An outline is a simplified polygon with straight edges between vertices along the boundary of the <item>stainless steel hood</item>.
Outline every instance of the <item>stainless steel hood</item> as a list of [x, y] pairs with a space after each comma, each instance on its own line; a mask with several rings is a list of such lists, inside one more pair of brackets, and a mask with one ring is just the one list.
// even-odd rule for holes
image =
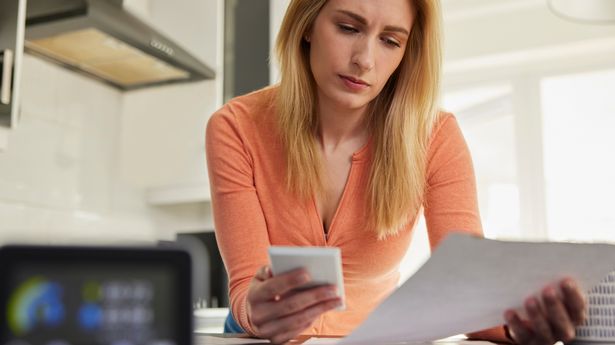
[[123, 10], [121, 0], [28, 0], [27, 11], [25, 48], [27, 52], [44, 57], [65, 67], [101, 81], [123, 90], [128, 90], [164, 84], [185, 82], [215, 78], [214, 71], [182, 48], [131, 14]]

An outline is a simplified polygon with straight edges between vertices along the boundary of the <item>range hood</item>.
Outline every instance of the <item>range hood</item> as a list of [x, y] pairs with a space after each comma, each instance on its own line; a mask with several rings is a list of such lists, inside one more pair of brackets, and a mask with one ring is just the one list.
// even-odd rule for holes
[[215, 78], [214, 71], [192, 55], [136, 17], [123, 9], [122, 0], [28, 0], [27, 10], [25, 48], [28, 53], [40, 56], [77, 72], [99, 80], [122, 90], [128, 90], [164, 84], [194, 81]]

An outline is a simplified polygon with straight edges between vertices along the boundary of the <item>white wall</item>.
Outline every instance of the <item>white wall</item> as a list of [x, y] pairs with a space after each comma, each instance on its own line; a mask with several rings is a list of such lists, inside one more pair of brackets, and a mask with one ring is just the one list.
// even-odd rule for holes
[[203, 191], [201, 202], [153, 207], [153, 216], [157, 237], [165, 239], [173, 239], [176, 232], [191, 232], [214, 229], [208, 200], [209, 183], [206, 169], [204, 143], [205, 125], [210, 115], [222, 105], [223, 41], [223, 0], [185, 0], [174, 2], [163, 0], [149, 0], [148, 11], [141, 10], [139, 15], [201, 59], [216, 71], [216, 79], [201, 82], [145, 89], [124, 94], [121, 121], [121, 133], [119, 139], [119, 158], [120, 174], [126, 181], [148, 192], [161, 190], [170, 191], [186, 189]]
[[595, 68], [597, 66], [610, 64], [615, 53], [615, 25], [574, 23], [558, 17], [549, 11], [546, 0], [443, 0], [444, 7], [445, 60], [444, 71], [445, 86], [450, 87], [500, 78], [514, 79], [520, 76], [528, 77], [560, 72]]
[[0, 154], [0, 243], [15, 242], [58, 243], [89, 242], [133, 242], [152, 241], [155, 237], [151, 220], [143, 203], [141, 191], [132, 187], [119, 178], [116, 164], [122, 96], [118, 91], [29, 55], [25, 55], [23, 70], [21, 119], [18, 126], [11, 131], [8, 150]]
[[200, 231], [212, 229], [210, 204], [199, 203], [157, 207], [150, 206], [146, 200], [147, 191], [153, 187], [187, 185], [202, 187], [208, 184], [204, 156], [204, 126], [210, 114], [221, 105], [222, 81], [222, 0], [209, 1], [187, 0], [172, 2], [157, 0], [128, 0], [127, 8], [155, 26], [205, 61], [216, 70], [218, 78], [212, 81], [155, 88], [124, 93], [26, 54], [23, 71], [21, 124], [9, 133], [9, 147], [0, 156], [0, 244], [11, 242], [48, 243], [123, 243], [150, 242], [160, 239], [173, 239], [178, 231]]
[[586, 40], [594, 40], [600, 38], [612, 38], [615, 34], [615, 25], [583, 25], [562, 19], [550, 12], [546, 0], [513, 0], [483, 1], [478, 7], [462, 6], [473, 0], [458, 0], [458, 6], [447, 9], [445, 1], [445, 13], [444, 17], [447, 61], [458, 61], [480, 56], [498, 55], [523, 51], [556, 47]]
[[270, 82], [273, 84], [279, 81], [279, 71], [277, 63], [274, 52], [277, 35], [280, 27], [287, 7], [291, 0], [270, 0], [270, 33], [271, 45], [270, 43], [271, 50], [270, 57], [271, 55], [270, 72]]

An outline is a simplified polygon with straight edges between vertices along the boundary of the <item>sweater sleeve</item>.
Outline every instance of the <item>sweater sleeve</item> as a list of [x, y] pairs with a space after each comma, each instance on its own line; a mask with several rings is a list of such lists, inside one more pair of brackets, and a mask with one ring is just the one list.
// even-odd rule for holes
[[208, 122], [206, 130], [206, 157], [209, 176], [216, 238], [222, 258], [229, 276], [229, 292], [231, 312], [237, 322], [247, 333], [254, 335], [246, 308], [246, 300], [249, 284], [260, 266], [268, 264], [267, 251], [269, 244], [267, 227], [254, 184], [253, 162], [246, 144], [246, 139], [242, 132], [231, 106], [227, 105], [213, 115]]
[[[428, 150], [427, 173], [427, 184], [424, 205], [424, 211], [430, 245], [433, 250], [451, 231], [466, 232], [479, 236], [483, 235], [478, 206], [475, 177], [471, 156], [468, 148], [455, 117], [450, 114], [444, 114], [435, 127]], [[512, 343], [506, 335], [503, 326], [490, 329], [468, 334], [469, 339], [479, 339], [507, 343]]]

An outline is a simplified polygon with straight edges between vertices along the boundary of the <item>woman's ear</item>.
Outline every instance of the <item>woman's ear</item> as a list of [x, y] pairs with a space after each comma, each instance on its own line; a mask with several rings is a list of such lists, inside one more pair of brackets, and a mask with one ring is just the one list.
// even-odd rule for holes
[[309, 43], [311, 40], [312, 29], [310, 26], [304, 33], [303, 37], [304, 41]]

